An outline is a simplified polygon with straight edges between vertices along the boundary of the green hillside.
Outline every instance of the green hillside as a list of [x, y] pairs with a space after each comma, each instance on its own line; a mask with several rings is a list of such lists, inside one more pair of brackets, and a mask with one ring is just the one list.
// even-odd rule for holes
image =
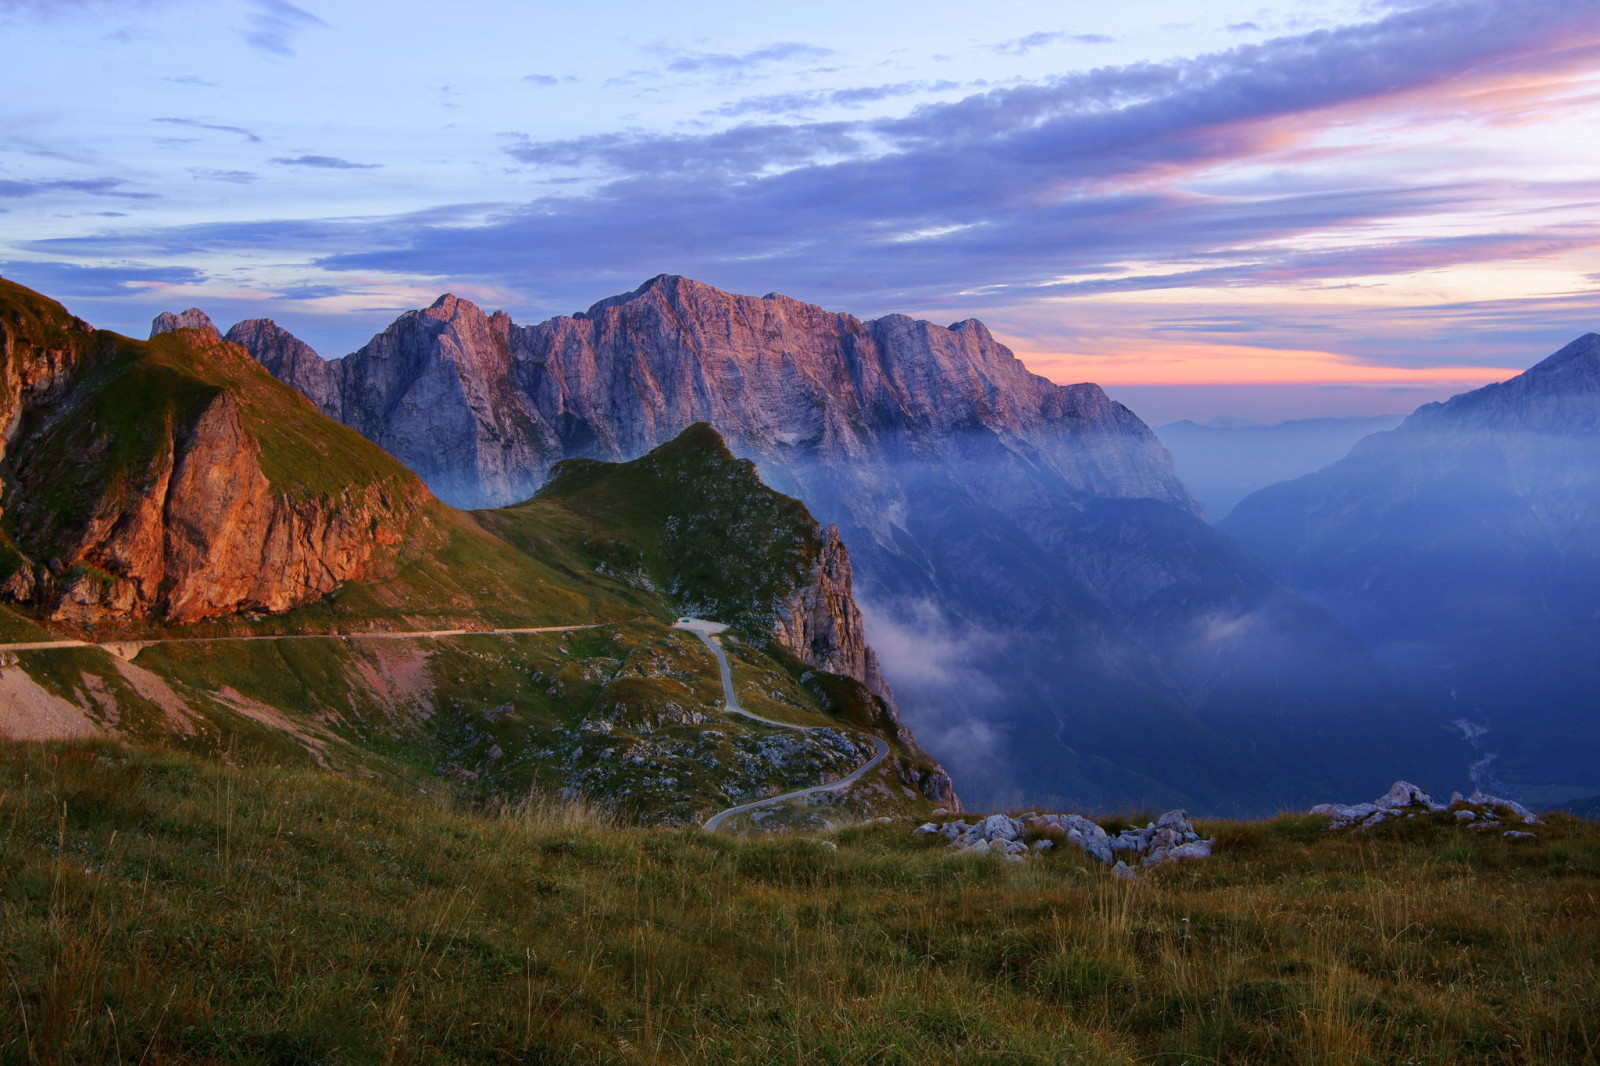
[[669, 442], [633, 462], [617, 463], [575, 458], [559, 464], [549, 483], [536, 497], [522, 504], [478, 513], [485, 525], [534, 554], [544, 554], [552, 544], [562, 544], [594, 572], [611, 575], [657, 593], [685, 613], [715, 618], [758, 640], [770, 632], [772, 603], [793, 593], [804, 581], [822, 548], [816, 522], [800, 501], [772, 491], [761, 482], [751, 461], [734, 458], [717, 432], [708, 423], [697, 423]]

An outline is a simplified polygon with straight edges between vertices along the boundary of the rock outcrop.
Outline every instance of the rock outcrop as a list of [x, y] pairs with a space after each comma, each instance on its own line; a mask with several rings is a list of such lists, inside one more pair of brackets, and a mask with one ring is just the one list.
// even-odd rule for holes
[[151, 340], [161, 334], [183, 329], [201, 330], [215, 335], [219, 332], [211, 318], [204, 312], [197, 308], [191, 308], [180, 313], [162, 312], [153, 319], [150, 335]]
[[[962, 819], [941, 824], [928, 822], [913, 830], [917, 835], [942, 837], [955, 852], [995, 854], [1010, 861], [1021, 861], [1029, 855], [1053, 850], [1057, 842], [1077, 848], [1121, 878], [1134, 879], [1137, 869], [1175, 860], [1210, 858], [1215, 840], [1202, 839], [1183, 810], [1172, 810], [1141, 828], [1131, 826], [1111, 836], [1102, 826], [1081, 815], [1028, 813], [1015, 817], [995, 813], [971, 824]], [[1023, 842], [1025, 834], [1035, 837], [1031, 845]]]
[[[1384, 796], [1372, 802], [1352, 805], [1324, 803], [1313, 806], [1308, 813], [1328, 818], [1331, 829], [1369, 828], [1394, 819], [1450, 813], [1455, 821], [1480, 830], [1500, 827], [1502, 820], [1516, 820], [1526, 824], [1537, 824], [1539, 820], [1535, 814], [1518, 802], [1475, 791], [1469, 798], [1455, 792], [1449, 804], [1437, 803], [1422, 789], [1405, 781], [1397, 781]], [[1507, 832], [1507, 836], [1528, 836], [1532, 834]]]
[[809, 666], [858, 680], [871, 692], [892, 703], [889, 686], [883, 678], [875, 652], [867, 643], [864, 620], [853, 596], [853, 579], [850, 557], [835, 525], [829, 525], [822, 533], [820, 548], [807, 580], [773, 609], [773, 632], [776, 640]]

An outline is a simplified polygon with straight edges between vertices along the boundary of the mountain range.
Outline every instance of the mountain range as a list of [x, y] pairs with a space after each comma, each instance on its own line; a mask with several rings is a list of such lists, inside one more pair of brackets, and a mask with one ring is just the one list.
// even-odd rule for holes
[[1474, 771], [1487, 787], [1520, 788], [1531, 802], [1552, 803], [1600, 794], [1600, 721], [1594, 700], [1600, 681], [1600, 334], [1582, 336], [1517, 377], [1420, 408], [1396, 428], [1364, 438], [1345, 457], [1318, 471], [1246, 497], [1220, 526], [1291, 589], [1324, 606], [1363, 634], [1438, 720], [1454, 721], [1479, 752]]
[[[568, 463], [540, 496], [508, 510], [465, 513], [438, 500], [415, 474], [363, 436], [327, 418], [238, 347], [190, 316], [144, 342], [93, 329], [41, 295], [0, 279], [0, 502], [0, 737], [34, 740], [113, 735], [242, 759], [314, 763], [492, 807], [518, 803], [531, 789], [592, 797], [642, 821], [677, 825], [733, 805], [847, 774], [884, 744], [888, 756], [853, 787], [823, 797], [855, 815], [956, 805], [948, 777], [902, 723], [865, 638], [845, 546], [798, 502], [772, 490], [705, 425], [693, 426], [631, 463]], [[726, 714], [719, 666], [696, 637], [670, 627], [685, 611], [710, 613], [732, 626], [723, 639], [743, 706], [767, 721]]]
[[[1059, 386], [1031, 373], [976, 320], [943, 327], [895, 315], [867, 322], [777, 295], [737, 296], [676, 276], [663, 276], [576, 314], [525, 327], [452, 296], [403, 316], [356, 353], [327, 361], [268, 319], [238, 323], [226, 335], [318, 407], [394, 455], [444, 499], [461, 506], [505, 505], [532, 495], [562, 459], [630, 460], [705, 421], [774, 488], [799, 498], [849, 544], [867, 617], [908, 720], [980, 804], [1060, 802], [1098, 808], [1158, 804], [1254, 813], [1332, 794], [1369, 794], [1397, 776], [1464, 776], [1466, 749], [1428, 721], [1358, 637], [1330, 614], [1291, 595], [1205, 522], [1156, 436], [1133, 414], [1090, 384]], [[201, 312], [158, 318], [154, 330], [210, 325]]]
[[1213, 524], [1226, 518], [1239, 501], [1257, 490], [1310, 473], [1342, 458], [1356, 442], [1365, 436], [1398, 426], [1404, 415], [1382, 415], [1366, 417], [1311, 418], [1264, 424], [1237, 419], [1214, 419], [1202, 424], [1186, 420], [1155, 427], [1154, 432], [1172, 456], [1179, 477]]

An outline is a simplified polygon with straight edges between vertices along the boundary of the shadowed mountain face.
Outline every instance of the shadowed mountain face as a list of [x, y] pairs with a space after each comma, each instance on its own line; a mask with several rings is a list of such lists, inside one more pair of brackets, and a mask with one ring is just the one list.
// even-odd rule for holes
[[401, 318], [359, 352], [324, 364], [305, 359], [298, 343], [267, 321], [244, 322], [228, 333], [321, 407], [398, 456], [449, 501], [480, 506], [528, 497], [562, 457], [627, 458], [641, 454], [698, 421], [709, 422], [778, 489], [798, 497], [849, 544], [877, 643], [911, 724], [981, 803], [1068, 801], [1091, 805], [1186, 803], [1198, 809], [1261, 810], [1328, 794], [1365, 794], [1398, 776], [1446, 772], [1441, 737], [1421, 731], [1361, 643], [1329, 616], [1287, 595], [1207, 527], [1148, 427], [1093, 385], [1058, 386], [1031, 373], [976, 320], [943, 328], [897, 315], [867, 322], [778, 296], [742, 297], [666, 275], [580, 314], [524, 327], [450, 296]]
[[1589, 333], [1514, 379], [1420, 408], [1397, 429], [1365, 438], [1346, 458], [1314, 474], [1263, 490], [1243, 501], [1222, 527], [1292, 588], [1325, 605], [1370, 638], [1442, 719], [1461, 719], [1486, 757], [1479, 774], [1509, 786], [1524, 786], [1538, 803], [1600, 792], [1600, 717], [1593, 697], [1600, 685], [1600, 337]]

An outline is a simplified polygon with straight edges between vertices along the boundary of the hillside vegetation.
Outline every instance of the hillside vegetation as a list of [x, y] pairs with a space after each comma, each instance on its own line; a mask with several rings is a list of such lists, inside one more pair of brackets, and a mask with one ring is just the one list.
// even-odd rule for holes
[[1600, 1056], [1594, 989], [1600, 986], [1600, 827], [1553, 815], [1534, 841], [1510, 841], [1423, 819], [1337, 834], [1304, 817], [1202, 826], [1220, 842], [1213, 860], [1159, 866], [1135, 884], [1119, 881], [1064, 849], [1021, 865], [953, 856], [900, 822], [744, 842], [689, 830], [618, 830], [592, 809], [535, 800], [497, 820], [461, 814], [432, 799], [310, 769], [231, 768], [173, 753], [96, 744], [0, 747], [1, 1062], [549, 1063], [1126, 1064], [1585, 1063]]

